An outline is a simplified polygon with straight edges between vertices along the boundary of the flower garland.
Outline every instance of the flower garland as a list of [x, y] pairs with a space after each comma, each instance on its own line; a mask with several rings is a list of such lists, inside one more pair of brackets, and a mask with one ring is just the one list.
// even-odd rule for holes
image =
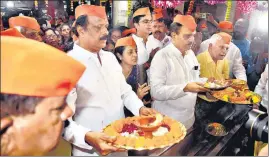
[[237, 9], [242, 12], [242, 13], [247, 14], [251, 12], [256, 9], [256, 8], [258, 4], [256, 0], [249, 0], [247, 1], [237, 1]]
[[231, 10], [232, 6], [232, 0], [227, 0], [227, 9], [226, 10], [225, 21], [229, 21], [230, 19]]
[[187, 15], [191, 15], [192, 11], [193, 11], [194, 1], [196, 0], [191, 0], [189, 6], [187, 13]]
[[174, 8], [183, 3], [184, 3], [184, 0], [154, 0], [154, 7], [158, 8], [162, 8], [162, 7], [166, 8], [170, 7]]
[[225, 0], [204, 0], [204, 2], [210, 5], [213, 5], [221, 3], [225, 3], [227, 1]]

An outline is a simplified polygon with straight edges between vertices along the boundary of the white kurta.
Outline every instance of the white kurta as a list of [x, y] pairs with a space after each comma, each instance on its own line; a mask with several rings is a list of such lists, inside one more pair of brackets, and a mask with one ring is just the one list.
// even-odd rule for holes
[[[230, 76], [232, 79], [233, 75], [238, 79], [244, 80], [247, 81], [246, 71], [242, 63], [242, 57], [240, 51], [240, 50], [236, 45], [231, 42], [229, 46], [229, 49], [225, 57], [229, 62], [230, 72]], [[200, 50], [199, 48], [198, 54], [208, 50], [209, 45], [210, 41], [209, 39], [204, 41], [203, 41], [200, 46]]]
[[136, 36], [138, 35], [132, 34], [132, 36], [136, 44], [137, 48], [138, 59], [137, 64], [140, 65], [141, 65], [147, 62], [149, 58], [149, 55], [146, 49], [146, 45], [144, 41], [143, 42], [143, 38]]
[[152, 36], [151, 34], [148, 38], [146, 45], [147, 52], [150, 54], [152, 51], [153, 50], [157, 48], [158, 47], [161, 49], [167, 45], [171, 42], [171, 37], [166, 35], [165, 36], [163, 40], [161, 41], [157, 40], [159, 39], [154, 38], [153, 34]]
[[[73, 155], [77, 156], [82, 155], [98, 155], [92, 147], [85, 143], [84, 138], [87, 131], [95, 131], [100, 132], [107, 125], [114, 121], [125, 117], [124, 112], [124, 105], [135, 115], [139, 115], [139, 109], [144, 105], [126, 82], [121, 67], [113, 54], [109, 52], [101, 50], [99, 52], [102, 63], [101, 65], [95, 53], [92, 53], [82, 48], [76, 44], [74, 44], [74, 49], [67, 54], [86, 66], [86, 70], [78, 82], [76, 88], [76, 93], [77, 97], [75, 105], [76, 105], [76, 111], [73, 117], [74, 121], [71, 121], [70, 125], [65, 130], [65, 139], [74, 144]], [[74, 90], [70, 94], [74, 95]], [[70, 98], [71, 103], [74, 101]]]
[[[153, 103], [153, 108], [160, 112], [177, 120], [181, 122], [185, 125], [188, 130], [193, 124], [195, 119], [194, 114], [194, 109], [196, 102], [197, 97], [197, 93], [186, 92], [182, 91], [189, 82], [193, 82], [199, 79], [199, 71], [200, 67], [195, 55], [191, 50], [183, 57], [181, 52], [171, 43], [156, 53], [152, 61], [150, 69], [151, 85], [151, 96], [155, 99]], [[195, 66], [199, 66], [197, 70], [193, 70]]]
[[255, 92], [262, 96], [262, 100], [261, 105], [267, 109], [267, 113], [268, 111], [268, 65], [267, 63], [265, 70], [261, 75], [261, 77], [255, 89]]

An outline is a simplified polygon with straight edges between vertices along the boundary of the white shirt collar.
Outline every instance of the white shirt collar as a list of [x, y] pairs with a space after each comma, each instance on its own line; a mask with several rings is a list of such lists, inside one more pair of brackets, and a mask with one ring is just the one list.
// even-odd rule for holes
[[[182, 52], [177, 48], [175, 46], [172, 42], [167, 46], [171, 46], [170, 47], [172, 50], [173, 55], [178, 56], [176, 57], [180, 56], [183, 57]], [[191, 50], [187, 50], [185, 55], [184, 58], [185, 57], [189, 54], [191, 54], [189, 53], [193, 50], [189, 49]]]
[[[76, 43], [74, 43], [73, 52], [72, 56], [73, 55], [80, 57], [78, 59], [84, 62], [86, 62], [90, 59], [93, 59], [98, 65], [100, 64], [99, 61], [97, 54], [98, 53], [94, 53], [87, 50], [81, 47]], [[102, 48], [99, 52], [100, 57], [101, 59], [102, 53]]]
[[136, 36], [138, 35], [132, 34], [133, 39], [137, 42], [137, 41], [141, 42], [145, 43], [144, 42], [143, 38]]

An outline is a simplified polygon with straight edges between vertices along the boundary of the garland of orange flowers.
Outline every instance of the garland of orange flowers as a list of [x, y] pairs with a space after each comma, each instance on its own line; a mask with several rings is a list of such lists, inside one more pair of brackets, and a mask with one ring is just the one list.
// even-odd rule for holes
[[195, 0], [191, 0], [189, 6], [187, 13], [187, 15], [191, 15], [191, 13], [192, 13]]

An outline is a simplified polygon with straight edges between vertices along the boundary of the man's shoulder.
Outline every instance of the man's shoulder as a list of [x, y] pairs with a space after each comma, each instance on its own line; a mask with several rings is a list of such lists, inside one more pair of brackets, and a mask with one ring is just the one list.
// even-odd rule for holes
[[195, 57], [200, 58], [206, 57], [206, 55], [207, 51], [204, 51], [202, 52]]
[[101, 51], [101, 55], [106, 58], [110, 58], [114, 60], [115, 59], [116, 61], [116, 58], [113, 52], [102, 50]]

